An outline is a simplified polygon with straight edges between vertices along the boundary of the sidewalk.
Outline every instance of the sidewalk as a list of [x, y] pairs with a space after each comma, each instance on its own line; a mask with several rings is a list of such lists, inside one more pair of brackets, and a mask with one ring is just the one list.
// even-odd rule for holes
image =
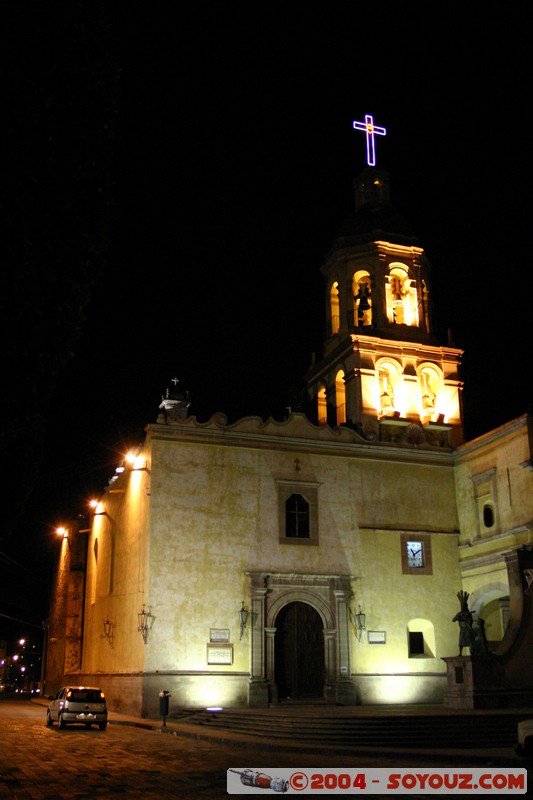
[[[465, 763], [501, 766], [524, 766], [524, 762], [516, 754], [513, 747], [508, 746], [493, 748], [455, 748], [452, 741], [447, 748], [416, 749], [403, 747], [396, 748], [354, 745], [346, 744], [341, 746], [324, 743], [319, 744], [300, 741], [293, 738], [264, 738], [239, 732], [192, 722], [195, 712], [186, 713], [179, 719], [151, 719], [132, 716], [113, 711], [108, 711], [108, 724], [138, 727], [164, 734], [220, 743], [224, 745], [259, 748], [268, 751], [291, 750], [295, 752], [352, 754], [365, 755], [393, 755], [399, 757], [423, 759], [436, 764], [443, 763], [450, 765]], [[360, 712], [370, 717], [374, 712], [377, 716], [386, 717], [388, 712], [382, 708], [358, 707]], [[43, 698], [32, 698], [32, 702], [47, 708], [49, 701]], [[516, 710], [517, 716], [533, 716], [533, 709]], [[422, 715], [430, 712], [422, 708], [413, 709], [411, 713]], [[341, 707], [339, 711], [339, 717], [354, 710]], [[396, 709], [390, 708], [390, 716], [394, 715]], [[474, 714], [484, 714], [477, 710]]]

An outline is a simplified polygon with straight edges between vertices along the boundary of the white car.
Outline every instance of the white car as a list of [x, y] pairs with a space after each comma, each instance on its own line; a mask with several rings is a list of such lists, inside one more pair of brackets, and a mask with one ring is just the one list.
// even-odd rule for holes
[[82, 724], [89, 728], [96, 723], [101, 731], [106, 729], [108, 718], [106, 699], [104, 693], [98, 688], [81, 686], [76, 687], [68, 686], [61, 689], [51, 703], [47, 711], [47, 725], [51, 727], [55, 721], [60, 729], [69, 724], [75, 723]]
[[518, 755], [530, 758], [533, 756], [533, 719], [527, 719], [529, 720], [524, 720], [518, 723], [518, 739], [515, 749]]

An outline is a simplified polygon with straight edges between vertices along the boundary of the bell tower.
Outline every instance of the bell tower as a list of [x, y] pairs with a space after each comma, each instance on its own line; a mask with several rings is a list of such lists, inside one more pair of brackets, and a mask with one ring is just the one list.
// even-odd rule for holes
[[463, 441], [460, 366], [462, 351], [452, 346], [442, 346], [437, 343], [433, 327], [430, 281], [431, 268], [424, 251], [409, 225], [394, 209], [390, 200], [389, 174], [369, 164], [354, 182], [355, 196], [355, 214], [342, 226], [322, 267], [326, 285], [327, 336], [321, 360], [311, 366], [307, 378], [314, 419], [320, 424], [346, 425], [356, 429], [368, 442], [384, 442], [407, 446], [455, 447]]

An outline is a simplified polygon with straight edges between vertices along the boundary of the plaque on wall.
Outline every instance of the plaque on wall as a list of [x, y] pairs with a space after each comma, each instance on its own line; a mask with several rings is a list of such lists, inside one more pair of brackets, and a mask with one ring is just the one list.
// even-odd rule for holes
[[368, 644], [386, 644], [386, 631], [367, 631]]
[[214, 642], [227, 643], [230, 641], [230, 629], [214, 628], [210, 628], [210, 642]]
[[211, 644], [207, 644], [207, 661], [208, 665], [231, 665], [233, 662], [233, 645]]

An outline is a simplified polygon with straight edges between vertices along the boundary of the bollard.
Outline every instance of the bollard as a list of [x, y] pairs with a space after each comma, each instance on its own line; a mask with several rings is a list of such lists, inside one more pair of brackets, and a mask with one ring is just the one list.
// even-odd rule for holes
[[166, 690], [162, 690], [159, 694], [159, 712], [163, 719], [163, 727], [166, 727], [166, 716], [168, 716], [169, 710], [169, 699], [171, 696], [170, 692]]

